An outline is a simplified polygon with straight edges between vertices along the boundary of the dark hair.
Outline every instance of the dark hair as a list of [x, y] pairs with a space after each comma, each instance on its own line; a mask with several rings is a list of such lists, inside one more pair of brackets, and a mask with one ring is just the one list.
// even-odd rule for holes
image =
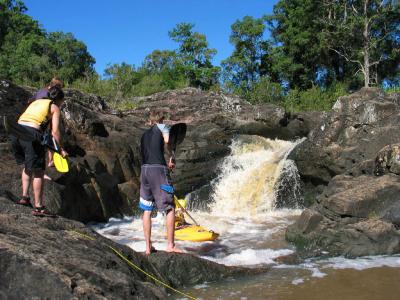
[[49, 89], [48, 94], [49, 98], [54, 101], [61, 100], [65, 99], [64, 98], [64, 93], [60, 87], [58, 86], [54, 86]]
[[63, 82], [57, 77], [53, 77], [50, 82], [49, 85], [50, 88], [54, 86], [59, 86], [57, 87], [63, 88]]
[[151, 124], [159, 123], [163, 121], [165, 117], [164, 111], [157, 109], [155, 109], [151, 111], [149, 115], [149, 120]]

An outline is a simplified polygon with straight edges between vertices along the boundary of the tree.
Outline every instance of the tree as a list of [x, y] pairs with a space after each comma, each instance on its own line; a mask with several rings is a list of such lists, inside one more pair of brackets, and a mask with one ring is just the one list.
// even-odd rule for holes
[[177, 53], [178, 57], [182, 63], [180, 67], [182, 71], [189, 80], [191, 85], [199, 88], [207, 89], [216, 84], [219, 76], [219, 68], [214, 66], [211, 61], [216, 53], [216, 49], [210, 49], [205, 35], [193, 31], [194, 25], [189, 23], [180, 23], [171, 31], [169, 33], [170, 38], [180, 44]]
[[47, 35], [47, 46], [46, 53], [49, 57], [49, 61], [52, 66], [54, 75], [55, 73], [66, 82], [70, 83], [79, 78], [88, 76], [94, 73], [94, 69], [93, 67], [95, 60], [89, 53], [85, 44], [74, 37], [72, 33], [52, 32]]
[[[173, 89], [187, 86], [186, 74], [185, 74], [182, 60], [175, 51], [165, 50], [154, 50], [151, 54], [147, 55], [139, 72], [144, 72], [145, 77], [142, 83], [143, 89], [149, 88], [149, 91], [157, 91], [169, 89]], [[150, 83], [154, 80], [154, 84]], [[159, 88], [155, 88], [157, 84]]]
[[267, 74], [270, 67], [270, 62], [268, 58], [269, 48], [269, 43], [263, 39], [263, 37], [265, 26], [262, 19], [255, 19], [249, 16], [245, 16], [242, 20], [238, 20], [231, 26], [232, 32], [230, 38], [230, 43], [234, 46], [234, 50], [230, 57], [222, 62], [223, 72], [223, 79], [228, 90], [236, 90], [244, 96], [250, 91], [255, 83], [257, 83], [261, 76]]
[[54, 76], [59, 76], [66, 82], [70, 83], [76, 79], [91, 75], [94, 71], [93, 66], [95, 60], [88, 52], [85, 44], [77, 40], [72, 34], [59, 32], [47, 33], [38, 23], [25, 13], [27, 9], [22, 1], [18, 0], [0, 0], [0, 77], [20, 82], [31, 84], [42, 84]]
[[260, 80], [254, 83], [248, 95], [247, 99], [253, 104], [266, 103], [282, 104], [284, 97], [283, 88], [280, 83], [273, 82], [266, 76], [262, 76]]
[[324, 38], [329, 49], [342, 57], [356, 68], [356, 72], [362, 72], [365, 87], [378, 84], [387, 77], [390, 77], [399, 72], [400, 53], [398, 49], [400, 48], [400, 7], [397, 1], [379, 0], [348, 0], [334, 1], [330, 0], [330, 13], [325, 20]]
[[[267, 18], [275, 46], [271, 54], [273, 74], [279, 74], [283, 81], [287, 82], [290, 88], [309, 89], [315, 85], [327, 88], [336, 82], [347, 82], [352, 84], [354, 88], [359, 88], [363, 79], [365, 87], [374, 84], [379, 84], [385, 79], [394, 79], [398, 77], [400, 56], [399, 51], [399, 24], [400, 20], [399, 7], [398, 1], [380, 0], [281, 0], [274, 7], [274, 14]], [[360, 73], [364, 76], [354, 76]]]
[[23, 3], [22, 1], [16, 0], [0, 0], [0, 49], [1, 47], [5, 36], [9, 30], [11, 24], [10, 23], [11, 14], [16, 14], [14, 13], [20, 14], [24, 13], [27, 9]]
[[142, 67], [143, 70], [149, 73], [160, 73], [165, 70], [172, 70], [177, 68], [178, 61], [177, 55], [175, 51], [165, 50], [154, 50], [153, 52], [145, 57]]
[[33, 82], [42, 82], [47, 80], [49, 69], [48, 58], [43, 53], [46, 41], [45, 32], [40, 28], [39, 23], [23, 13], [27, 10], [22, 1], [1, 0], [0, 4], [1, 12], [1, 16], [4, 17], [0, 22], [1, 29], [0, 46], [0, 76], [9, 79], [16, 81]]
[[139, 83], [141, 79], [140, 73], [136, 71], [135, 67], [126, 63], [122, 63], [120, 64], [116, 64], [110, 65], [105, 69], [104, 74], [106, 78], [111, 84], [113, 87], [114, 92], [115, 90], [114, 97], [114, 105], [121, 101], [123, 97], [126, 97], [131, 91], [133, 86]]
[[331, 71], [331, 57], [327, 55], [327, 51], [321, 41], [321, 33], [323, 26], [318, 20], [323, 13], [322, 1], [308, 0], [281, 0], [274, 6], [273, 15], [266, 16], [267, 21], [275, 47], [272, 53], [272, 63], [273, 72], [279, 78], [281, 82], [287, 83], [290, 88], [299, 88], [303, 90], [307, 89], [315, 85], [319, 84], [321, 74], [329, 74]]

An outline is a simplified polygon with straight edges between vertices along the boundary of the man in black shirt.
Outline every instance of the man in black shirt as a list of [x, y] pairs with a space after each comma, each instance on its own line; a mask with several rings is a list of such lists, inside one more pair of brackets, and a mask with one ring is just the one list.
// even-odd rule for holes
[[173, 190], [169, 174], [169, 170], [175, 167], [173, 156], [169, 155], [168, 165], [164, 157], [164, 146], [167, 145], [167, 154], [172, 154], [168, 146], [169, 136], [169, 128], [163, 123], [164, 117], [162, 111], [152, 111], [150, 114], [150, 122], [152, 127], [143, 134], [141, 140], [141, 148], [142, 160], [141, 175], [140, 198], [139, 206], [143, 211], [142, 217], [144, 234], [146, 243], [146, 253], [147, 255], [156, 250], [152, 247], [151, 240], [151, 213], [155, 204], [160, 212], [165, 212], [167, 221], [166, 223], [167, 229], [167, 252], [183, 252], [176, 247], [174, 242], [175, 220], [175, 207], [173, 195], [160, 187], [165, 186], [172, 188]]

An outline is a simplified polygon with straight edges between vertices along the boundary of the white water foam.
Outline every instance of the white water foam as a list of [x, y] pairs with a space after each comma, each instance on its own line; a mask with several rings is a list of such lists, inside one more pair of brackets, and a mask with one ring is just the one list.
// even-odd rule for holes
[[373, 268], [386, 267], [400, 268], [400, 255], [395, 255], [393, 256], [369, 256], [356, 258], [352, 259], [343, 257], [335, 257], [321, 260], [317, 259], [309, 259], [304, 263], [297, 265], [275, 265], [274, 268], [283, 269], [300, 269], [309, 270], [311, 273], [311, 277], [321, 278], [326, 276], [326, 270], [331, 269], [341, 270], [343, 269], [364, 270]]
[[[275, 209], [275, 186], [281, 175], [282, 168], [284, 169], [286, 157], [296, 144], [288, 141], [272, 140], [260, 137], [241, 136], [232, 143], [231, 150], [232, 154], [225, 159], [220, 169], [221, 173], [214, 188], [213, 203], [210, 213], [197, 211], [191, 213], [198, 223], [204, 227], [220, 234], [220, 238], [215, 242], [198, 243], [177, 241], [178, 246], [190, 253], [221, 263], [232, 265], [248, 265], [271, 264], [275, 257], [292, 253], [292, 249], [288, 249], [282, 237], [287, 226], [295, 221], [296, 217], [302, 212], [298, 209]], [[125, 218], [121, 220], [110, 219], [109, 223], [95, 226], [95, 230], [107, 237], [126, 245], [137, 251], [145, 251], [145, 245], [142, 228], [142, 224], [140, 219]], [[164, 217], [158, 216], [152, 222], [152, 245], [161, 250], [166, 249]]]
[[[292, 254], [293, 250], [284, 240], [284, 233], [288, 225], [294, 222], [301, 213], [301, 209], [276, 209], [276, 188], [283, 176], [291, 176], [296, 180], [296, 168], [292, 161], [285, 160], [295, 143], [252, 137], [236, 140], [232, 145], [232, 155], [226, 158], [220, 168], [221, 172], [214, 189], [213, 202], [210, 212], [195, 211], [191, 213], [198, 223], [204, 227], [220, 234], [219, 240], [212, 242], [197, 243], [177, 241], [178, 246], [187, 252], [215, 262], [233, 266], [248, 266], [272, 265], [273, 269], [268, 272], [268, 282], [279, 281], [279, 284], [294, 285], [301, 285], [313, 277], [321, 278], [331, 274], [330, 269], [350, 269], [361, 270], [380, 267], [400, 267], [400, 256], [379, 256], [350, 259], [339, 257], [328, 259], [311, 259], [296, 265], [290, 265], [280, 264], [274, 261], [277, 257]], [[106, 224], [99, 224], [94, 227], [99, 233], [119, 243], [127, 245], [136, 251], [144, 251], [145, 247], [141, 219], [125, 218], [123, 219], [112, 219]], [[160, 215], [153, 219], [152, 234], [153, 246], [162, 251], [166, 247], [164, 218]], [[196, 285], [195, 290], [208, 290], [213, 284]], [[225, 293], [223, 299], [238, 298], [239, 293]], [[261, 286], [270, 289], [272, 285], [262, 282]], [[290, 193], [292, 198], [296, 198], [296, 189], [293, 189], [294, 193]]]
[[326, 260], [326, 265], [324, 265], [324, 268], [343, 269], [351, 269], [362, 270], [371, 268], [384, 267], [400, 267], [400, 256], [368, 256], [366, 257], [362, 257], [354, 259], [350, 259], [342, 257], [337, 257]]
[[293, 280], [292, 283], [294, 285], [298, 285], [304, 283], [304, 279], [302, 278], [297, 278]]
[[209, 258], [210, 260], [230, 266], [245, 266], [264, 265], [273, 264], [275, 263], [274, 259], [280, 256], [292, 254], [293, 252], [292, 250], [288, 249], [273, 250], [271, 249], [259, 250], [251, 249], [247, 249], [237, 253], [231, 254], [224, 257], [225, 258], [219, 259]]
[[[204, 227], [219, 233], [221, 237], [215, 242], [196, 243], [177, 241], [178, 246], [188, 252], [216, 262], [228, 265], [255, 266], [269, 264], [273, 264], [274, 268], [308, 270], [311, 277], [320, 278], [326, 276], [327, 269], [350, 269], [361, 270], [380, 267], [400, 267], [400, 256], [376, 256], [351, 259], [340, 257], [322, 260], [312, 259], [297, 265], [287, 265], [274, 263], [274, 259], [279, 256], [291, 254], [293, 250], [284, 242], [284, 233], [287, 226], [295, 221], [296, 217], [301, 214], [301, 209], [275, 209], [275, 193], [274, 188], [279, 177], [286, 166], [295, 167], [285, 159], [295, 143], [254, 137], [243, 140], [237, 139], [232, 145], [232, 155], [226, 158], [221, 167], [221, 174], [214, 188], [214, 203], [211, 207], [211, 212], [192, 212], [193, 217]], [[119, 243], [127, 245], [136, 251], [145, 251], [145, 245], [141, 219], [124, 218], [122, 219], [110, 219], [107, 224], [98, 224], [93, 227], [101, 234]], [[162, 250], [166, 247], [164, 218], [160, 215], [153, 219], [152, 233], [153, 245], [158, 249]], [[305, 281], [297, 276], [291, 279], [293, 284], [300, 284]]]
[[213, 187], [214, 193], [212, 197], [214, 202], [211, 206], [211, 214], [215, 216], [225, 216], [228, 214], [233, 217], [239, 217], [256, 218], [259, 213], [274, 211], [275, 207], [276, 194], [275, 187], [278, 179], [285, 164], [286, 158], [290, 152], [301, 140], [295, 143], [287, 141], [277, 140], [272, 140], [260, 137], [254, 137], [242, 136], [232, 142], [231, 149], [231, 155], [224, 160], [220, 168], [220, 174]]

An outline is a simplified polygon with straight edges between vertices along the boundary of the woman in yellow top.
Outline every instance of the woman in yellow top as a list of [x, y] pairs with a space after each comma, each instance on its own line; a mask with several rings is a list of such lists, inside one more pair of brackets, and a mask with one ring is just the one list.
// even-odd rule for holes
[[35, 208], [33, 214], [37, 216], [55, 216], [47, 210], [43, 204], [43, 188], [45, 164], [45, 155], [46, 151], [45, 147], [41, 142], [43, 133], [47, 126], [50, 124], [53, 137], [60, 146], [60, 151], [63, 156], [67, 155], [62, 146], [60, 130], [60, 120], [61, 116], [60, 107], [64, 100], [64, 94], [60, 87], [55, 86], [50, 89], [48, 95], [50, 99], [43, 99], [37, 100], [31, 103], [20, 117], [18, 121], [19, 126], [23, 126], [25, 132], [29, 132], [32, 137], [28, 140], [11, 134], [10, 136], [15, 158], [18, 164], [24, 164], [21, 178], [22, 182], [22, 198], [17, 203], [22, 205], [31, 206], [29, 195], [29, 191], [31, 180], [33, 185], [34, 203]]

